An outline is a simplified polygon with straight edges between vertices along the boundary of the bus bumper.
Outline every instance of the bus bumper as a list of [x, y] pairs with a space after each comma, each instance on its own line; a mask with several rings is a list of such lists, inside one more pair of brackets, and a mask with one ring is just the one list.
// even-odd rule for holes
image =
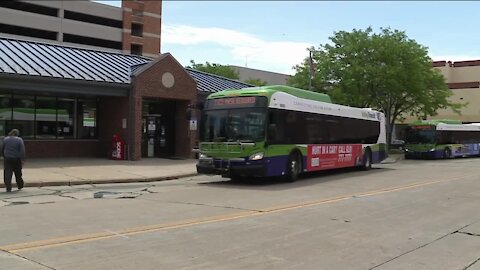
[[242, 158], [236, 159], [222, 159], [204, 158], [198, 160], [196, 167], [199, 174], [221, 175], [225, 177], [239, 176], [244, 177], [262, 177], [266, 176], [266, 167], [263, 161], [246, 161]]

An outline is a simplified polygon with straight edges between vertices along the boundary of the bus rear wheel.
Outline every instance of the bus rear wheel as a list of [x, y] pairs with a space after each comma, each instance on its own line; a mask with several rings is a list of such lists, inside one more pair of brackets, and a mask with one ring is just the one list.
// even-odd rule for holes
[[291, 153], [288, 159], [287, 168], [286, 181], [289, 182], [295, 182], [298, 178], [298, 176], [301, 172], [302, 165], [301, 160], [301, 156], [297, 153]]
[[361, 169], [364, 170], [370, 170], [372, 166], [371, 159], [371, 152], [369, 148], [366, 148], [364, 154]]

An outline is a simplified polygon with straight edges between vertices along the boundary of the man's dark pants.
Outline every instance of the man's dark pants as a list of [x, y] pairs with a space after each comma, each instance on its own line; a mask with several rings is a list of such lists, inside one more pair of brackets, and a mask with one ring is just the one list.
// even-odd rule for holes
[[24, 182], [22, 176], [22, 162], [20, 158], [4, 158], [4, 180], [5, 186], [7, 190], [11, 190], [12, 186], [11, 184], [13, 172], [15, 174], [16, 182], [19, 189], [23, 188]]

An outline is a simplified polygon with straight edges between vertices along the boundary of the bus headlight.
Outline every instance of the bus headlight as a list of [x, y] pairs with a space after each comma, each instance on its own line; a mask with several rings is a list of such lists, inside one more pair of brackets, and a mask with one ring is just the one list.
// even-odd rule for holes
[[435, 151], [435, 148], [431, 148], [433, 149], [430, 149], [430, 153], [431, 152]]
[[256, 153], [250, 156], [249, 159], [250, 160], [259, 160], [263, 159], [264, 155], [264, 153], [262, 152], [258, 152], [260, 153]]
[[208, 156], [202, 153], [199, 154], [199, 159], [207, 158]]

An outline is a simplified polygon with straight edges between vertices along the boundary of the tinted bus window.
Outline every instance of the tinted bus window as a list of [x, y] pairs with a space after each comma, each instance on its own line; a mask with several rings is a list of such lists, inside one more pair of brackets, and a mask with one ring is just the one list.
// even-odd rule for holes
[[352, 144], [356, 143], [369, 144], [377, 143], [380, 132], [380, 122], [367, 120], [334, 116], [274, 109], [269, 110], [269, 124], [275, 124], [276, 130], [275, 135], [272, 139], [271, 143], [276, 144], [299, 144], [303, 143], [312, 144]]

